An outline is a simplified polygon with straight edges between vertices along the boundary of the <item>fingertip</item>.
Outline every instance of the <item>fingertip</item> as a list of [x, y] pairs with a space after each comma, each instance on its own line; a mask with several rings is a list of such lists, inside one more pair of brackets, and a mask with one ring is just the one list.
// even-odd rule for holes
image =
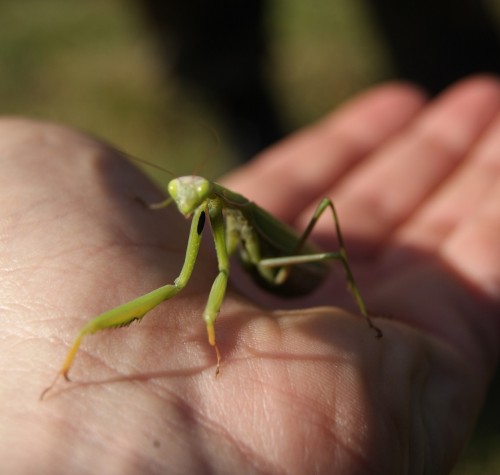
[[418, 110], [427, 102], [429, 97], [426, 91], [421, 87], [416, 84], [405, 81], [392, 81], [374, 87], [360, 94], [353, 100], [349, 101], [348, 106], [351, 108], [356, 108], [360, 106], [364, 108], [371, 108], [375, 111], [383, 113], [387, 110], [393, 110], [394, 106], [410, 110]]
[[500, 94], [500, 78], [494, 74], [488, 73], [480, 73], [465, 78], [459, 81], [450, 87], [450, 92], [456, 92], [480, 91], [483, 93], [487, 93]]

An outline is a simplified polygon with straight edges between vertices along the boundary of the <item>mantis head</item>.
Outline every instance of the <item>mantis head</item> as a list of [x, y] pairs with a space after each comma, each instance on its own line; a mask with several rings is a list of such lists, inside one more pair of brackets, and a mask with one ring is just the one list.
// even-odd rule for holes
[[170, 181], [168, 185], [168, 192], [170, 196], [175, 202], [180, 212], [187, 217], [191, 215], [202, 203], [208, 199], [212, 191], [212, 183], [203, 177], [195, 176], [183, 176]]

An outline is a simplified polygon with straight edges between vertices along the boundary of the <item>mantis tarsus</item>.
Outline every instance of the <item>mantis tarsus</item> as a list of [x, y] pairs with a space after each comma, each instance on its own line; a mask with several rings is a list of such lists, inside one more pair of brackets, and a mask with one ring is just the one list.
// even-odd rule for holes
[[[207, 215], [210, 220], [218, 264], [218, 273], [213, 283], [203, 315], [207, 330], [209, 343], [215, 350], [217, 360], [216, 375], [219, 371], [221, 357], [216, 341], [214, 325], [224, 298], [229, 276], [229, 256], [239, 250], [242, 264], [260, 286], [282, 295], [303, 295], [317, 287], [326, 275], [327, 268], [323, 261], [334, 259], [341, 262], [345, 270], [348, 284], [361, 313], [378, 338], [382, 336], [381, 330], [372, 322], [351, 271], [340, 228], [338, 217], [332, 201], [326, 198], [321, 201], [303, 234], [299, 236], [290, 228], [244, 197], [204, 178], [197, 176], [184, 176], [170, 181], [168, 185], [169, 197], [161, 206], [175, 202], [180, 213], [192, 220], [184, 263], [179, 275], [172, 284], [168, 284], [95, 317], [80, 329], [54, 382], [42, 393], [41, 398], [51, 389], [60, 375], [69, 381], [68, 374], [83, 337], [104, 329], [123, 326], [141, 318], [156, 306], [178, 294], [188, 283], [195, 264]], [[321, 252], [306, 242], [318, 219], [327, 208], [331, 210], [335, 226], [339, 248], [337, 252]]]

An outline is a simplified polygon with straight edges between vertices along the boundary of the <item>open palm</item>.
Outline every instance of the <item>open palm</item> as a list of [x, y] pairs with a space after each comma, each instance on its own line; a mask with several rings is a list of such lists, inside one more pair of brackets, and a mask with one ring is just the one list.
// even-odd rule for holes
[[[492, 79], [478, 78], [464, 82], [429, 104], [415, 88], [394, 84], [372, 90], [315, 125], [284, 141], [222, 181], [285, 220], [303, 229], [319, 198], [330, 195], [336, 203], [355, 276], [370, 310], [387, 317], [376, 320], [385, 335], [378, 341], [355, 311], [340, 271], [310, 298], [287, 305], [296, 310], [276, 310], [280, 302], [261, 299], [262, 295], [240, 278], [227, 295], [216, 329], [224, 361], [220, 378], [214, 378], [214, 358], [200, 316], [217, 266], [209, 246], [201, 253], [193, 279], [183, 293], [159, 307], [139, 324], [86, 338], [72, 372], [75, 383], [59, 385], [42, 404], [36, 398], [55, 373], [76, 330], [92, 316], [174, 279], [183, 261], [187, 224], [173, 209], [155, 213], [142, 208], [132, 197], [158, 201], [158, 193], [132, 168], [94, 140], [57, 126], [13, 119], [0, 122], [1, 191], [1, 313], [0, 452], [11, 472], [68, 473], [143, 473], [444, 473], [451, 467], [469, 433], [498, 359], [500, 275], [500, 252], [496, 237], [500, 232], [500, 120], [500, 85]], [[324, 247], [332, 246], [332, 225], [326, 218], [319, 223], [315, 237]], [[354, 313], [330, 307], [338, 303]]]

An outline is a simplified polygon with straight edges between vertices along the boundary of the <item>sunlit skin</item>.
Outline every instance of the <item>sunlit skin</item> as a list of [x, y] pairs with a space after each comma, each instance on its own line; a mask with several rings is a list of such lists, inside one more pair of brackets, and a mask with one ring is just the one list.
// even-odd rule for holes
[[[345, 273], [337, 261], [318, 291], [297, 300], [269, 299], [234, 266], [217, 323], [217, 343], [223, 357], [220, 377], [214, 378], [214, 357], [201, 316], [218, 270], [208, 223], [189, 284], [181, 292], [129, 327], [100, 332], [84, 339], [71, 373], [72, 384], [60, 383], [39, 403], [40, 392], [57, 372], [78, 329], [100, 313], [174, 280], [183, 266], [190, 223], [173, 206], [154, 212], [135, 202], [137, 195], [152, 204], [163, 197], [132, 165], [95, 140], [65, 127], [27, 120], [0, 119], [0, 458], [4, 473], [233, 473], [292, 474], [315, 473], [356, 474], [449, 473], [471, 431], [498, 361], [500, 281], [500, 86], [496, 78], [478, 77], [460, 83], [431, 101], [411, 85], [389, 84], [371, 90], [259, 156], [256, 160], [220, 180], [221, 185], [250, 199], [296, 229], [304, 230], [322, 197], [331, 197], [339, 214], [350, 265], [368, 309], [388, 317], [375, 319], [384, 336], [375, 339], [345, 285]], [[310, 237], [324, 249], [336, 239], [329, 211], [316, 225]]]

